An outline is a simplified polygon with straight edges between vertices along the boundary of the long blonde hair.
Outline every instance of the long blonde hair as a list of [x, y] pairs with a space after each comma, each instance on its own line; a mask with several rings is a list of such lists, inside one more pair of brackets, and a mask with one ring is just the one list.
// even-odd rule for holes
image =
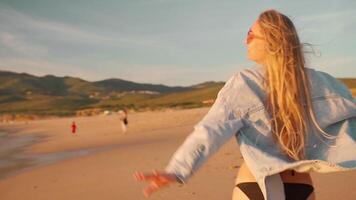
[[260, 14], [258, 21], [267, 44], [266, 49], [267, 56], [265, 61], [266, 73], [266, 83], [265, 88], [267, 92], [267, 109], [271, 115], [271, 119], [272, 131], [277, 140], [282, 151], [286, 153], [291, 158], [295, 160], [302, 160], [305, 156], [306, 135], [310, 125], [307, 122], [311, 120], [317, 129], [327, 137], [332, 137], [324, 132], [316, 122], [311, 101], [310, 83], [305, 68], [305, 60], [303, 50], [303, 46], [300, 42], [296, 29], [291, 20], [286, 16], [275, 10], [267, 10]]

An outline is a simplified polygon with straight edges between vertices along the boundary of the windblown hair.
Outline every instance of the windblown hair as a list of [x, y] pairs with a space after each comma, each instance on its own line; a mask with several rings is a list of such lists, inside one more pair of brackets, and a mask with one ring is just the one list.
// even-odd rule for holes
[[271, 117], [272, 132], [277, 140], [282, 151], [286, 153], [291, 158], [295, 160], [302, 160], [305, 156], [306, 135], [310, 124], [306, 122], [312, 121], [316, 128], [326, 137], [332, 137], [323, 131], [317, 123], [315, 118], [311, 101], [310, 83], [306, 72], [303, 45], [300, 41], [295, 27], [289, 18], [275, 10], [267, 10], [260, 14], [258, 21], [263, 35], [267, 43], [266, 48], [266, 81], [265, 88], [267, 92], [267, 108]]

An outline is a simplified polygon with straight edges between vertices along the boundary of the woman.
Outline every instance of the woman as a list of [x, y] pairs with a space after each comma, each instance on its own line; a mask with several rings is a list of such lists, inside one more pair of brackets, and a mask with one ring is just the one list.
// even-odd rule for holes
[[119, 110], [118, 113], [121, 124], [122, 132], [125, 133], [127, 132], [128, 121], [127, 116], [128, 114], [126, 109], [124, 108], [123, 110]]
[[143, 191], [146, 196], [174, 182], [185, 183], [194, 172], [231, 137], [235, 135], [244, 159], [236, 178], [236, 186], [233, 192], [233, 200], [250, 199], [256, 200], [261, 199], [314, 199], [313, 186], [309, 171], [328, 172], [356, 169], [356, 109], [355, 100], [345, 86], [329, 75], [325, 73], [306, 68], [303, 52], [303, 47], [299, 40], [294, 25], [288, 17], [274, 10], [267, 10], [261, 14], [248, 32], [246, 43], [248, 50], [248, 58], [258, 63], [257, 67], [240, 71], [230, 78], [220, 91], [214, 104], [207, 114], [195, 127], [193, 131], [173, 156], [165, 171], [149, 173], [135, 172], [134, 177], [139, 181], [149, 181], [150, 185]]

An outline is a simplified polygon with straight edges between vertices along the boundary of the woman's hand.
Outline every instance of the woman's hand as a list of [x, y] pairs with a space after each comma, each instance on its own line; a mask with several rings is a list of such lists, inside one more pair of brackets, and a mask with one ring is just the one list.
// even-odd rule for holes
[[167, 173], [163, 172], [159, 172], [156, 170], [155, 170], [151, 173], [145, 173], [145, 174], [141, 172], [135, 172], [133, 175], [136, 181], [148, 181], [149, 183], [149, 185], [143, 190], [143, 194], [147, 197], [148, 197], [154, 192], [172, 183], [178, 182], [176, 175], [174, 174]]

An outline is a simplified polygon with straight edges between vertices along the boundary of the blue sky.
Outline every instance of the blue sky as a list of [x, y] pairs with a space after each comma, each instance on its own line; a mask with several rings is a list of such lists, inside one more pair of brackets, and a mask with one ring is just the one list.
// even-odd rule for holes
[[92, 81], [110, 78], [120, 78], [137, 82], [185, 86], [207, 81], [226, 81], [234, 72], [254, 65], [246, 57], [246, 49], [243, 41], [248, 29], [262, 11], [273, 8], [289, 16], [295, 24], [302, 42], [312, 43], [320, 56], [307, 55], [309, 67], [327, 72], [337, 77], [356, 77], [356, 0], [341, 0], [329, 1], [325, 0], [273, 1], [245, 1], [233, 0], [229, 1], [197, 0], [79, 0], [0, 0], [0, 70], [23, 72], [39, 75], [73, 76]]

